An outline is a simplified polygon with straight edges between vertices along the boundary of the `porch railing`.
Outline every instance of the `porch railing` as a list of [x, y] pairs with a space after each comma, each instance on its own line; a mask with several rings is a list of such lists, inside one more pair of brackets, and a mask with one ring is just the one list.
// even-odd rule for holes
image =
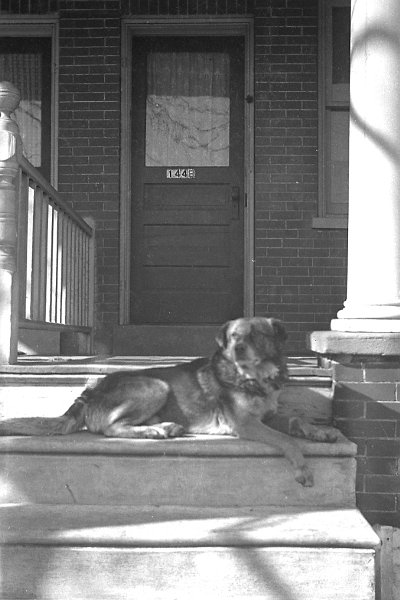
[[19, 241], [18, 258], [20, 277], [20, 297], [19, 314], [25, 328], [40, 323], [75, 327], [86, 330], [92, 326], [93, 314], [93, 231], [92, 227], [63, 201], [60, 195], [23, 156], [18, 158], [19, 170], [17, 189], [19, 210], [18, 227]]
[[60, 338], [70, 350], [89, 352], [93, 322], [94, 292], [94, 230], [89, 219], [83, 219], [63, 200], [55, 188], [22, 156], [18, 126], [9, 116], [19, 104], [19, 91], [7, 82], [0, 82], [0, 364], [17, 362], [18, 332], [22, 330], [55, 331], [60, 333]]

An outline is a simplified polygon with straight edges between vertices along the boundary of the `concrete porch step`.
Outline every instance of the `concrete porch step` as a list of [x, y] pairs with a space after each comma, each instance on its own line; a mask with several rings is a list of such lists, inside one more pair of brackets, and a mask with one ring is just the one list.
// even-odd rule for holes
[[[155, 354], [153, 355], [142, 355], [120, 356], [116, 355], [106, 356], [55, 356], [33, 355], [19, 356], [17, 364], [7, 365], [0, 365], [0, 376], [18, 374], [22, 375], [35, 374], [61, 374], [76, 373], [85, 375], [95, 373], [107, 373], [119, 369], [140, 369], [152, 367], [169, 366], [182, 362], [188, 362], [197, 357], [184, 355], [176, 356], [162, 356]], [[290, 356], [287, 361], [290, 375], [296, 377], [313, 377], [323, 381], [331, 378], [331, 370], [328, 362], [320, 365], [314, 356]]]
[[[86, 357], [35, 357], [23, 357], [17, 365], [0, 366], [0, 418], [35, 416], [57, 416], [64, 413], [87, 384], [118, 370], [141, 370], [151, 367], [167, 367], [177, 363], [191, 361], [192, 357], [162, 357], [158, 356], [146, 357]], [[289, 362], [289, 381], [280, 398], [280, 409], [282, 413], [305, 417], [312, 422], [326, 425], [331, 423], [333, 394], [330, 369], [319, 368], [315, 359], [308, 357], [290, 357]]]
[[343, 437], [336, 443], [332, 444], [298, 441], [314, 473], [315, 485], [311, 488], [304, 488], [295, 481], [293, 468], [277, 449], [264, 444], [244, 441], [226, 436], [196, 436], [165, 440], [127, 440], [103, 437], [83, 432], [67, 436], [45, 437], [0, 437], [0, 472], [3, 484], [0, 490], [0, 503], [129, 505], [142, 506], [147, 504], [205, 506], [288, 506], [355, 506], [355, 460], [356, 446]]
[[374, 555], [379, 539], [357, 510], [338, 507], [327, 508], [260, 508], [256, 507], [226, 508], [171, 506], [95, 506], [9, 505], [0, 507], [0, 537], [3, 574], [0, 597], [4, 599], [112, 599], [186, 600], [188, 596], [198, 599], [237, 598], [275, 600], [374, 600]]

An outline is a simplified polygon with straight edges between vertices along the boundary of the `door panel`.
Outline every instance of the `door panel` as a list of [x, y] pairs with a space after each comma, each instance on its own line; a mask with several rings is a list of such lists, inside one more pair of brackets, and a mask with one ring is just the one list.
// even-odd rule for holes
[[[229, 252], [230, 248], [228, 227], [215, 225], [207, 228], [207, 242], [204, 244], [204, 227], [191, 225], [183, 227], [175, 226], [146, 225], [144, 229], [144, 250], [143, 265], [158, 267], [177, 265], [177, 269], [184, 266], [190, 267], [225, 266], [230, 263]], [[182, 273], [183, 278], [186, 273]]]
[[242, 38], [158, 37], [136, 38], [133, 45], [132, 110], [132, 219], [131, 322], [138, 324], [212, 324], [240, 316], [243, 312], [243, 154], [244, 70]]

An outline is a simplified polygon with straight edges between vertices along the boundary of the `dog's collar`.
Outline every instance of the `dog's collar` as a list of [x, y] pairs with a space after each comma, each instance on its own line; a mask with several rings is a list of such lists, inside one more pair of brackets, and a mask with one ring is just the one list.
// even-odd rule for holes
[[217, 378], [211, 363], [207, 363], [197, 371], [197, 378], [200, 386], [203, 392], [209, 401], [216, 402], [220, 395], [220, 391], [222, 382]]
[[273, 391], [277, 391], [281, 389], [283, 385], [283, 380], [279, 377], [269, 379], [265, 381], [265, 387], [262, 386], [257, 380], [253, 379], [248, 379], [244, 380], [239, 383], [238, 387], [244, 391], [248, 394], [256, 396], [264, 396]]

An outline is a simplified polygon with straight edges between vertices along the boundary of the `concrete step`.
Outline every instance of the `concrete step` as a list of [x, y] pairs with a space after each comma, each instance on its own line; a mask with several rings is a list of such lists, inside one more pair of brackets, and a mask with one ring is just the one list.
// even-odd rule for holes
[[[110, 357], [106, 358], [90, 357], [86, 359], [70, 357], [25, 357], [16, 365], [0, 366], [0, 418], [35, 416], [57, 416], [64, 413], [86, 385], [118, 370], [142, 370], [149, 367], [167, 367], [177, 363], [190, 361], [192, 357], [163, 357], [157, 356], [145, 357]], [[332, 419], [332, 404], [333, 394], [330, 369], [320, 369], [314, 359], [301, 357], [292, 357], [289, 361], [290, 379], [280, 398], [280, 413], [306, 417], [310, 422], [329, 425]]]
[[[14, 378], [0, 381], [0, 419], [4, 419], [16, 417], [55, 417], [63, 414], [80, 394], [87, 384], [94, 380], [98, 380], [102, 376], [97, 376], [93, 379], [76, 375], [43, 375], [35, 377], [34, 381], [29, 377]], [[333, 392], [331, 387], [319, 386], [314, 382], [300, 383], [293, 380], [285, 387], [279, 398], [279, 413], [300, 416], [313, 423], [324, 425], [329, 425], [332, 421], [332, 408]]]
[[295, 507], [279, 508], [196, 508], [180, 506], [99, 506], [6, 505], [0, 507], [0, 533], [3, 576], [0, 597], [4, 599], [91, 600], [113, 599], [184, 600], [189, 596], [195, 599], [332, 600], [374, 600], [374, 569], [375, 549], [380, 540], [357, 510], [339, 507], [299, 509]]
[[[119, 369], [141, 369], [151, 367], [170, 366], [178, 363], [191, 361], [196, 357], [183, 355], [177, 356], [162, 356], [155, 354], [154, 355], [110, 356], [47, 356], [32, 355], [19, 357], [17, 364], [7, 365], [0, 365], [0, 376], [4, 374], [55, 374], [76, 373], [80, 374], [107, 373]], [[288, 357], [288, 364], [290, 375], [298, 377], [306, 377], [311, 376], [322, 380], [331, 378], [331, 373], [330, 363], [326, 362], [321, 366], [315, 356], [301, 357]]]
[[205, 506], [270, 506], [355, 506], [355, 460], [356, 446], [343, 437], [335, 444], [298, 441], [314, 474], [315, 484], [313, 488], [304, 488], [295, 481], [293, 468], [277, 449], [264, 444], [244, 441], [226, 436], [195, 436], [165, 440], [135, 440], [108, 438], [83, 432], [67, 436], [43, 437], [0, 437], [0, 472], [3, 484], [0, 490], [0, 503], [130, 505], [138, 506], [147, 504]]

